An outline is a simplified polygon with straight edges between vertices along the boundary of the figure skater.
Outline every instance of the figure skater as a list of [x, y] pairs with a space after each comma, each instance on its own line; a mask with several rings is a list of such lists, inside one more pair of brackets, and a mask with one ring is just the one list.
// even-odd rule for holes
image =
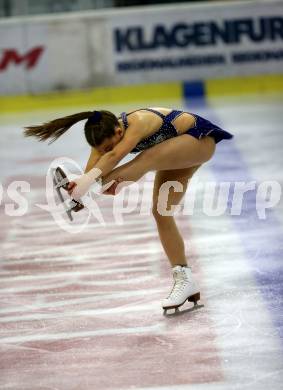
[[[104, 110], [83, 112], [53, 120], [42, 125], [25, 127], [25, 136], [34, 136], [43, 141], [50, 139], [52, 143], [78, 121], [87, 120], [84, 127], [85, 136], [88, 143], [91, 147], [91, 151], [84, 174], [69, 184], [69, 194], [77, 200], [86, 193], [97, 177], [97, 169], [101, 170], [100, 179], [103, 185], [113, 181], [114, 183], [106, 193], [115, 195], [116, 185], [122, 181], [136, 182], [149, 171], [156, 171], [154, 183], [152, 213], [155, 219], [161, 243], [172, 267], [174, 283], [173, 287], [167, 298], [163, 300], [162, 304], [165, 314], [168, 308], [176, 310], [188, 300], [196, 305], [200, 297], [200, 292], [193, 278], [191, 268], [186, 261], [184, 242], [174, 220], [174, 215], [162, 215], [158, 210], [159, 188], [168, 181], [176, 181], [182, 184], [183, 192], [175, 192], [174, 188], [170, 188], [167, 201], [166, 210], [179, 203], [185, 194], [188, 185], [188, 181], [199, 168], [203, 164], [212, 158], [217, 143], [224, 139], [230, 139], [234, 136], [207, 120], [197, 115], [185, 111], [159, 107], [138, 109], [129, 113], [124, 112], [117, 118], [113, 113]], [[135, 158], [119, 167], [114, 167], [129, 153], [138, 153]]]

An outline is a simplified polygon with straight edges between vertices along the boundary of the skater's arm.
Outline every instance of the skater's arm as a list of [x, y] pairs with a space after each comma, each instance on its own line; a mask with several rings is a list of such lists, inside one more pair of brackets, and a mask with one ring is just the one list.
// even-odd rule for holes
[[[101, 157], [95, 165], [87, 174], [91, 177], [93, 176], [93, 180], [96, 180], [98, 178], [96, 174], [97, 173], [97, 169], [101, 170], [100, 176], [105, 176], [114, 169], [117, 164], [135, 147], [140, 140], [140, 132], [135, 129], [131, 129], [131, 131], [128, 130], [120, 142], [110, 151], [101, 156]], [[95, 172], [94, 176], [91, 173]]]
[[140, 132], [137, 128], [132, 128], [130, 132], [130, 126], [126, 133], [120, 142], [110, 151], [102, 155], [97, 162], [93, 168], [76, 180], [76, 185], [71, 185], [71, 193], [74, 199], [77, 200], [85, 194], [93, 183], [102, 176], [105, 176], [114, 169], [117, 164], [134, 148], [141, 139]]
[[89, 172], [95, 165], [98, 161], [100, 159], [101, 155], [96, 148], [92, 147], [90, 156], [89, 157], [85, 170], [85, 173]]

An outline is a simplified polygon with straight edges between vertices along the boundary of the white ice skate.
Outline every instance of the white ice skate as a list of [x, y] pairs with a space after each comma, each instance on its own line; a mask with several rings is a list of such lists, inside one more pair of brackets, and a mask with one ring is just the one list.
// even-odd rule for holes
[[173, 286], [172, 290], [167, 298], [163, 300], [162, 305], [164, 310], [164, 314], [167, 314], [167, 309], [175, 309], [175, 313], [180, 310], [178, 308], [183, 305], [186, 301], [193, 302], [195, 306], [200, 299], [200, 293], [198, 288], [196, 284], [193, 279], [191, 269], [190, 267], [176, 266], [173, 269], [174, 286]]

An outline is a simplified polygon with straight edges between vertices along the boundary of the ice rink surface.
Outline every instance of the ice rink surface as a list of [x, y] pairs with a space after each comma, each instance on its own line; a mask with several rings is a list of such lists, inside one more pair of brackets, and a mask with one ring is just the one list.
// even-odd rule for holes
[[[0, 299], [0, 388], [21, 390], [192, 389], [206, 390], [255, 389], [282, 390], [283, 374], [283, 203], [282, 199], [283, 133], [282, 96], [215, 100], [211, 102], [160, 102], [154, 106], [181, 107], [206, 117], [234, 134], [235, 139], [218, 144], [214, 157], [197, 172], [188, 189], [183, 207], [194, 204], [193, 213], [180, 212], [176, 219], [185, 240], [188, 258], [201, 289], [202, 308], [194, 310], [186, 303], [179, 315], [163, 316], [160, 301], [168, 295], [172, 286], [170, 267], [159, 242], [154, 219], [150, 214], [153, 173], [149, 174], [138, 183], [139, 202], [124, 204], [112, 197], [104, 196], [97, 200], [105, 222], [103, 227], [93, 214], [88, 225], [82, 232], [71, 234], [58, 227], [51, 214], [37, 206], [46, 203], [45, 176], [52, 159], [65, 156], [84, 166], [88, 156], [89, 148], [83, 138], [82, 125], [77, 125], [65, 136], [50, 146], [22, 137], [21, 127], [86, 109], [80, 107], [63, 111], [25, 113], [0, 117], [0, 168], [2, 188], [1, 206]], [[21, 193], [28, 204], [23, 216], [8, 216], [17, 204], [9, 184], [16, 180], [30, 183], [31, 191]], [[228, 190], [228, 208], [209, 207], [222, 181]], [[233, 189], [236, 182], [247, 184], [250, 190], [244, 194], [242, 212], [238, 216]], [[140, 106], [110, 107], [116, 114]], [[86, 218], [86, 210], [75, 216], [74, 227]], [[113, 202], [121, 212], [120, 224], [113, 214]], [[275, 206], [266, 210], [265, 205], [273, 199]], [[225, 204], [225, 190], [220, 205]], [[144, 101], [140, 107], [149, 105]]]

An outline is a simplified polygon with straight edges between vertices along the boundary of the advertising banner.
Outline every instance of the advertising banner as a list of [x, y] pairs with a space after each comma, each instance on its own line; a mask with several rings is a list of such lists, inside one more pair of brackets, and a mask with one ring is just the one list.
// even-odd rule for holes
[[243, 75], [282, 73], [283, 57], [283, 1], [253, 2], [248, 1], [237, 3], [207, 3], [198, 5], [182, 4], [172, 6], [136, 7], [125, 9], [30, 18], [26, 19], [20, 18], [0, 22], [0, 95], [57, 91], [88, 88], [99, 86], [135, 84], [153, 82], [186, 81], [201, 80]]
[[195, 7], [176, 7], [166, 11], [144, 12], [142, 16], [138, 14], [127, 15], [111, 19], [113, 64], [113, 71], [120, 81], [129, 82], [206, 79], [235, 75], [246, 75], [279, 72], [283, 65], [283, 3], [248, 3], [219, 5], [215, 4]]

